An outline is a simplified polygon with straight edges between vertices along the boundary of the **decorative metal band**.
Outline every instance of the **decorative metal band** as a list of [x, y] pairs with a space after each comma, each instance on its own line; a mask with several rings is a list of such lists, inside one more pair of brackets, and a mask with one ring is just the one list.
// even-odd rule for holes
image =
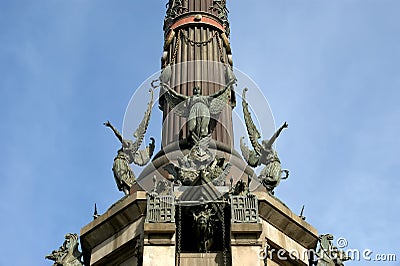
[[218, 18], [222, 21], [224, 25], [228, 23], [228, 14], [229, 12], [226, 6], [226, 0], [213, 0], [212, 6], [208, 9], [217, 13]]
[[183, 0], [176, 0], [174, 1], [169, 1], [166, 6], [167, 6], [166, 19], [174, 19], [178, 16], [185, 12], [189, 11], [188, 9], [183, 6], [184, 5]]
[[169, 31], [173, 23], [182, 16], [189, 16], [194, 13], [195, 14], [206, 14], [214, 18], [217, 22], [222, 25], [221, 31], [222, 29], [228, 37], [230, 35], [230, 31], [228, 17], [229, 12], [226, 6], [226, 0], [169, 0], [167, 6], [167, 10], [163, 28], [165, 32]]
[[203, 24], [211, 26], [225, 32], [225, 28], [217, 21], [211, 18], [203, 16], [196, 15], [192, 15], [194, 16], [191, 16], [180, 19], [173, 24], [170, 28], [170, 30], [175, 30], [175, 29], [186, 25], [193, 24]]

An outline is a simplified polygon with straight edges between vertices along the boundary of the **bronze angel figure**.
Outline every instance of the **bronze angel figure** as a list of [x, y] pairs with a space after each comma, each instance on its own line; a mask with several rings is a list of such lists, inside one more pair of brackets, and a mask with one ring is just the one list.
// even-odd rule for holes
[[150, 137], [151, 143], [143, 150], [139, 150], [144, 138], [149, 122], [151, 114], [151, 109], [153, 105], [153, 91], [150, 89], [151, 99], [148, 105], [147, 109], [141, 122], [133, 135], [136, 139], [134, 142], [128, 139], [124, 139], [119, 131], [108, 121], [104, 123], [105, 127], [110, 127], [123, 146], [118, 151], [117, 155], [114, 160], [113, 169], [114, 177], [118, 187], [118, 189], [128, 195], [130, 187], [135, 183], [135, 176], [129, 164], [134, 163], [137, 165], [142, 166], [147, 164], [152, 156], [155, 148], [155, 142], [154, 138]]
[[[283, 129], [289, 127], [286, 122], [279, 128], [269, 140], [262, 140], [261, 144], [258, 142], [261, 136], [254, 123], [251, 117], [245, 97], [245, 95], [248, 89], [245, 87], [242, 97], [242, 104], [245, 122], [250, 141], [254, 149], [255, 150], [250, 150], [243, 142], [244, 137], [241, 137], [240, 144], [241, 151], [244, 158], [251, 167], [256, 167], [263, 164], [264, 166], [258, 178], [265, 187], [269, 193], [273, 194], [274, 189], [280, 182], [280, 180], [288, 178], [289, 172], [288, 170], [282, 170], [278, 155], [275, 149], [273, 149], [273, 144], [279, 136]], [[287, 175], [282, 179], [282, 173]]]
[[53, 266], [65, 265], [72, 266], [82, 266], [83, 264], [81, 261], [82, 254], [78, 249], [79, 241], [78, 243], [79, 238], [77, 234], [73, 234], [69, 233], [65, 236], [65, 240], [58, 250], [53, 250], [51, 254], [45, 256], [45, 259], [51, 260], [55, 261], [54, 262]]
[[211, 115], [217, 115], [221, 113], [226, 106], [231, 95], [231, 87], [236, 81], [232, 71], [231, 79], [229, 80], [224, 88], [213, 94], [209, 95], [201, 95], [201, 88], [197, 86], [193, 88], [193, 95], [191, 96], [182, 95], [170, 88], [168, 84], [161, 81], [160, 83], [163, 89], [165, 90], [164, 95], [173, 112], [179, 116], [188, 118], [188, 128], [190, 137], [195, 140], [205, 137], [209, 134], [209, 126]]

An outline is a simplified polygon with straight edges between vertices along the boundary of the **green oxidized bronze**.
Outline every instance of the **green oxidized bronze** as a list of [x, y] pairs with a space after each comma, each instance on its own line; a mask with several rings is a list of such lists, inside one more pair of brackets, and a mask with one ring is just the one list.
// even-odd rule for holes
[[153, 190], [149, 193], [151, 197], [157, 196], [161, 196], [172, 195], [172, 183], [167, 181], [164, 177], [159, 180], [158, 181], [155, 175], [153, 178]]
[[177, 158], [178, 164], [177, 166], [172, 163], [166, 165], [164, 168], [169, 174], [172, 180], [179, 185], [183, 185], [190, 186], [200, 176], [206, 183], [211, 182], [214, 186], [224, 186], [225, 180], [229, 173], [232, 165], [224, 159], [226, 158], [215, 158], [209, 149], [209, 143], [212, 137], [208, 136], [196, 142], [187, 155]]
[[196, 236], [198, 243], [197, 241], [198, 252], [203, 253], [209, 252], [211, 247], [213, 243], [214, 233], [215, 221], [215, 217], [214, 219], [215, 214], [210, 206], [206, 205], [201, 205], [201, 208], [196, 210], [192, 211], [193, 219], [193, 225], [195, 232]]
[[231, 191], [231, 195], [236, 196], [254, 196], [250, 193], [249, 188], [247, 183], [246, 185], [246, 182], [242, 180], [238, 180], [238, 182], [232, 187]]
[[161, 83], [162, 87], [166, 88], [165, 97], [173, 112], [180, 116], [188, 118], [188, 124], [189, 136], [194, 140], [198, 140], [201, 138], [206, 137], [209, 133], [209, 124], [211, 115], [219, 115], [227, 105], [231, 92], [230, 87], [236, 80], [231, 80], [224, 88], [211, 95], [201, 95], [201, 88], [197, 87], [193, 88], [193, 95], [191, 96], [182, 95], [171, 89], [167, 84]]
[[332, 242], [334, 238], [335, 237], [331, 234], [327, 234], [323, 235], [320, 235], [319, 238], [320, 245], [317, 253], [318, 259], [318, 266], [344, 266], [344, 261], [350, 260], [351, 258], [346, 255], [344, 251], [338, 249], [338, 248], [334, 246]]
[[[289, 170], [282, 170], [280, 161], [277, 152], [272, 147], [274, 142], [279, 136], [283, 129], [289, 127], [286, 122], [279, 128], [269, 140], [263, 140], [260, 145], [258, 141], [261, 137], [261, 136], [252, 119], [245, 97], [245, 95], [248, 89], [245, 87], [242, 97], [242, 104], [245, 122], [250, 141], [254, 149], [255, 150], [250, 150], [243, 142], [244, 137], [241, 137], [240, 142], [240, 146], [242, 154], [249, 166], [256, 167], [263, 164], [264, 166], [258, 178], [265, 187], [269, 193], [273, 194], [273, 190], [279, 185], [281, 179], [287, 179], [289, 174]], [[282, 177], [282, 173], [287, 175], [283, 178]]]
[[53, 266], [82, 266], [83, 264], [80, 259], [82, 255], [82, 254], [78, 249], [78, 235], [69, 233], [65, 236], [65, 240], [61, 247], [57, 250], [53, 250], [51, 254], [46, 256], [45, 258], [51, 260], [55, 261], [54, 262]]
[[212, 6], [208, 9], [217, 13], [217, 17], [221, 20], [226, 32], [227, 36], [231, 35], [230, 34], [229, 23], [228, 19], [228, 15], [229, 11], [226, 6], [226, 0], [213, 0]]
[[164, 30], [167, 30], [168, 28], [172, 23], [174, 19], [185, 12], [186, 12], [189, 10], [183, 6], [183, 4], [184, 0], [169, 0], [169, 1], [166, 6], [167, 6], [167, 10], [165, 19], [164, 20]]
[[118, 189], [128, 195], [130, 187], [135, 183], [135, 176], [130, 166], [131, 163], [141, 166], [145, 165], [149, 162], [151, 157], [153, 154], [155, 146], [155, 142], [154, 138], [150, 138], [151, 142], [144, 150], [139, 150], [144, 138], [149, 122], [151, 115], [151, 111], [153, 103], [153, 91], [150, 89], [151, 98], [143, 118], [140, 124], [133, 135], [137, 140], [134, 142], [128, 139], [124, 139], [119, 131], [108, 121], [103, 124], [112, 129], [112, 130], [121, 143], [122, 144], [122, 148], [118, 150], [117, 155], [114, 160], [113, 169], [114, 177], [118, 187]]

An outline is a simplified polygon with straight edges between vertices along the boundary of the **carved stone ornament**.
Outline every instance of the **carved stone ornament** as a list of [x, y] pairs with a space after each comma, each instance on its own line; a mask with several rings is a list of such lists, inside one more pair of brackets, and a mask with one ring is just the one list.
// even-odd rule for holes
[[[272, 147], [273, 144], [279, 136], [283, 129], [289, 127], [286, 122], [279, 128], [269, 140], [263, 140], [260, 145], [259, 140], [261, 136], [254, 123], [248, 108], [248, 103], [246, 102], [245, 95], [248, 89], [245, 87], [242, 97], [242, 104], [245, 122], [249, 138], [254, 150], [250, 150], [243, 142], [244, 137], [241, 137], [240, 142], [240, 146], [242, 155], [250, 167], [256, 167], [261, 165], [265, 165], [258, 177], [259, 181], [262, 183], [269, 193], [273, 194], [273, 190], [279, 185], [281, 179], [287, 179], [290, 171], [281, 169], [281, 164], [277, 152]], [[286, 173], [286, 177], [282, 177], [282, 173]]]
[[78, 249], [78, 235], [69, 233], [65, 235], [65, 240], [61, 247], [57, 250], [53, 250], [51, 254], [46, 256], [45, 258], [49, 260], [53, 260], [54, 262], [53, 266], [82, 266], [83, 264], [80, 259], [82, 255], [82, 254]]
[[146, 165], [150, 160], [153, 154], [155, 147], [155, 142], [154, 138], [150, 138], [151, 142], [144, 150], [139, 150], [144, 138], [150, 120], [153, 103], [153, 91], [150, 89], [151, 99], [148, 105], [147, 109], [141, 122], [133, 135], [137, 139], [134, 142], [128, 139], [124, 139], [119, 131], [108, 121], [104, 123], [105, 126], [111, 128], [114, 133], [121, 143], [122, 144], [122, 148], [118, 150], [117, 155], [114, 160], [113, 169], [114, 177], [118, 187], [118, 189], [128, 195], [131, 187], [136, 181], [135, 176], [130, 166], [131, 163], [141, 166]]

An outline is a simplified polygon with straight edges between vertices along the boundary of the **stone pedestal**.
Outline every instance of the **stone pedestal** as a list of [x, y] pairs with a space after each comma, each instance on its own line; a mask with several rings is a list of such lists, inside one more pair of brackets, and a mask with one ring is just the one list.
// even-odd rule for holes
[[80, 239], [82, 247], [84, 261], [85, 265], [138, 265], [138, 261], [141, 256], [144, 231], [146, 203], [146, 193], [143, 191], [139, 191], [123, 198], [112, 206], [102, 215], [81, 229], [81, 234]]
[[223, 265], [223, 256], [222, 252], [218, 253], [182, 253], [180, 256], [180, 265], [183, 266], [208, 266]]
[[[108, 211], [86, 226], [81, 231], [81, 242], [85, 265], [167, 265], [176, 265], [176, 226], [174, 222], [158, 223], [145, 223], [146, 209], [146, 193], [142, 191], [137, 191], [122, 199], [111, 207]], [[249, 223], [231, 223], [230, 228], [230, 250], [226, 250], [232, 259], [231, 265], [235, 266], [246, 265], [293, 265], [308, 265], [313, 253], [308, 251], [315, 251], [318, 240], [318, 233], [314, 228], [291, 211], [281, 202], [265, 192], [255, 192], [258, 199], [258, 217], [257, 222]], [[180, 265], [223, 265], [223, 253], [189, 253], [181, 252], [180, 257]]]
[[[310, 261], [313, 257], [318, 241], [318, 233], [316, 229], [302, 219], [277, 199], [264, 192], [258, 192], [257, 195], [259, 203], [259, 215], [262, 226], [262, 233], [259, 240], [263, 241], [262, 248], [267, 251], [266, 258], [268, 261], [268, 265], [299, 265], [309, 265]], [[264, 255], [259, 252], [259, 255]]]
[[175, 265], [175, 223], [144, 223], [144, 239], [143, 262], [143, 266], [154, 266]]
[[231, 242], [232, 262], [232, 266], [252, 265], [257, 266], [257, 265], [261, 266], [264, 265], [263, 260], [259, 260], [258, 254], [262, 246], [262, 240], [260, 236], [262, 232], [262, 223], [232, 223], [231, 226]]
[[259, 218], [257, 223], [231, 223], [231, 240], [232, 266], [251, 265], [280, 265], [309, 265], [309, 261], [313, 258], [318, 239], [318, 233], [315, 229], [296, 215], [280, 201], [265, 192], [255, 192], [258, 199], [258, 212]]

